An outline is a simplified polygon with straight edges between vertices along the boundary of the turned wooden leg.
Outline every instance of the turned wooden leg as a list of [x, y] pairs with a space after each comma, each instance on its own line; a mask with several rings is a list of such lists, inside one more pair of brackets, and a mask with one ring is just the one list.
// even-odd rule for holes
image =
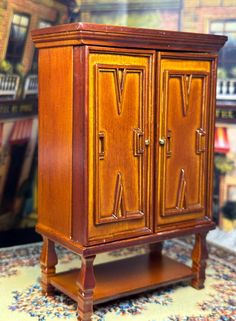
[[45, 237], [43, 237], [44, 242], [43, 243], [42, 251], [40, 259], [41, 269], [41, 284], [43, 293], [47, 295], [53, 295], [54, 289], [52, 285], [50, 283], [50, 277], [54, 276], [56, 271], [55, 267], [58, 261], [57, 260], [57, 255], [56, 255], [54, 242]]
[[93, 292], [95, 285], [95, 280], [93, 264], [95, 258], [95, 254], [94, 256], [85, 257], [81, 257], [82, 262], [80, 271], [79, 276], [76, 283], [77, 284], [78, 292], [78, 320], [81, 321], [91, 321], [91, 317], [93, 313]]
[[208, 253], [206, 243], [206, 237], [207, 233], [200, 233], [195, 235], [195, 243], [192, 254], [192, 270], [194, 274], [194, 277], [192, 281], [192, 286], [197, 289], [201, 289], [204, 288], [205, 274], [206, 265], [206, 261], [208, 257]]
[[151, 258], [159, 257], [162, 256], [162, 252], [163, 244], [164, 243], [161, 242], [157, 243], [149, 244], [149, 246], [150, 254]]

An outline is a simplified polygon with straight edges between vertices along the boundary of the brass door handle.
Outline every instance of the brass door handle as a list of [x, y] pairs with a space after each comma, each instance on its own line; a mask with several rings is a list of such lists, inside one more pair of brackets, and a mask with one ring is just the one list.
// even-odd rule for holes
[[172, 131], [168, 129], [167, 132], [167, 138], [166, 145], [167, 143], [166, 151], [166, 155], [167, 157], [171, 157], [172, 153]]
[[103, 132], [99, 132], [99, 150], [98, 155], [99, 153], [99, 159], [102, 160], [104, 159], [105, 155], [105, 133]]
[[159, 139], [159, 143], [161, 146], [165, 145], [166, 141], [166, 139], [165, 138], [161, 138]]
[[136, 128], [134, 129], [133, 130], [133, 146], [134, 156], [139, 156], [143, 154], [144, 152], [144, 138], [143, 140], [144, 133], [140, 128]]
[[197, 154], [201, 154], [201, 153], [205, 152], [206, 148], [205, 143], [206, 143], [204, 137], [205, 139], [206, 134], [205, 130], [202, 128], [198, 128], [196, 131], [196, 152]]

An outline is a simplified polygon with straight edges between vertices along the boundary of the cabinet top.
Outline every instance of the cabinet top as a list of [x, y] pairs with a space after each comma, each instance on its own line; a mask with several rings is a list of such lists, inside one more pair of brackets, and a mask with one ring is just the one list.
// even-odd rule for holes
[[205, 52], [217, 52], [223, 46], [228, 37], [209, 34], [204, 34], [184, 32], [170, 31], [119, 26], [115, 26], [102, 24], [87, 23], [77, 22], [78, 23], [65, 24], [47, 28], [38, 29], [32, 31], [32, 38], [35, 46], [39, 48], [48, 47], [54, 47], [68, 45], [96, 45], [120, 47], [155, 49], [177, 51], [175, 50]]

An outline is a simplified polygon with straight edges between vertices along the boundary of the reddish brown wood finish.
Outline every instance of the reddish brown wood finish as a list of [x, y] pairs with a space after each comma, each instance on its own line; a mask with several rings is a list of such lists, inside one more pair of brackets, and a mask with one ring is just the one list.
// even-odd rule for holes
[[149, 244], [150, 254], [151, 258], [157, 259], [155, 258], [159, 257], [159, 259], [162, 255], [163, 243], [161, 242], [157, 243], [153, 243]]
[[73, 160], [72, 165], [73, 175], [72, 179], [73, 181], [72, 196], [74, 201], [72, 203], [72, 213], [76, 213], [72, 217], [71, 231], [72, 231], [71, 239], [80, 244], [86, 244], [88, 237], [88, 223], [87, 219], [88, 197], [87, 191], [88, 187], [88, 120], [87, 122], [88, 110], [87, 104], [88, 96], [87, 82], [88, 74], [86, 67], [88, 63], [88, 51], [86, 46], [80, 47], [74, 47], [73, 79], [75, 89], [73, 95], [73, 148]]
[[208, 220], [203, 222], [199, 221], [187, 222], [181, 223], [181, 227], [177, 225], [170, 226], [164, 227], [157, 233], [149, 235], [142, 235], [137, 237], [101, 244], [89, 246], [86, 247], [68, 238], [63, 237], [58, 233], [54, 230], [49, 229], [39, 225], [37, 225], [37, 231], [43, 235], [47, 236], [50, 239], [62, 245], [72, 251], [81, 255], [85, 256], [85, 257], [117, 249], [121, 249], [125, 247], [129, 247], [137, 245], [141, 245], [154, 243], [170, 239], [171, 238], [183, 236], [193, 234], [200, 232], [207, 232], [215, 228], [215, 223]]
[[82, 256], [82, 264], [78, 276], [76, 283], [78, 291], [78, 312], [79, 316], [78, 320], [85, 321], [90, 321], [93, 311], [93, 290], [95, 286], [95, 278], [94, 273], [93, 262], [95, 258], [95, 256], [85, 257]]
[[[165, 256], [160, 256], [152, 257], [152, 255], [146, 254], [113, 262], [105, 263], [94, 266], [94, 272], [96, 280], [96, 285], [94, 289], [94, 297], [93, 299], [95, 304], [107, 302], [107, 301], [142, 292], [143, 291], [154, 289], [158, 287], [181, 281], [190, 281], [193, 277], [191, 269]], [[78, 301], [76, 286], [74, 280], [78, 278], [80, 271], [76, 269], [70, 271], [59, 273], [51, 279], [51, 282], [56, 288], [70, 296], [73, 300]]]
[[57, 256], [55, 250], [54, 242], [45, 237], [43, 237], [43, 245], [40, 260], [42, 277], [41, 275], [41, 283], [42, 289], [44, 294], [49, 295], [53, 295], [54, 291], [54, 287], [52, 286], [50, 282], [50, 278], [54, 276], [56, 272], [56, 271], [55, 267], [58, 262], [57, 260]]
[[[73, 77], [73, 47], [64, 47], [62, 48], [52, 48], [40, 50], [39, 55], [39, 129], [39, 170], [40, 174], [38, 180], [38, 204], [38, 208], [39, 222], [48, 228], [58, 231], [60, 234], [69, 238], [71, 234], [72, 193], [72, 130], [73, 120], [72, 116], [73, 104]], [[50, 215], [47, 214], [50, 210]]]
[[217, 52], [224, 44], [228, 37], [205, 34], [201, 34], [184, 32], [178, 32], [161, 30], [138, 28], [123, 27], [107, 25], [86, 23], [79, 22], [71, 24], [57, 26], [45, 29], [35, 30], [32, 33], [33, 42], [40, 48], [56, 46], [64, 46], [68, 44], [75, 45], [91, 45], [96, 44], [101, 46], [104, 45], [118, 47], [123, 47], [127, 48], [131, 47], [136, 48], [156, 49], [161, 50], [163, 49], [171, 51], [185, 51], [208, 52]]
[[200, 233], [195, 235], [195, 243], [194, 248], [192, 254], [192, 260], [193, 264], [192, 266], [192, 270], [194, 274], [194, 277], [192, 281], [192, 286], [197, 289], [201, 289], [204, 288], [205, 274], [206, 265], [206, 261], [208, 257], [208, 253], [206, 243], [206, 234], [208, 233]]
[[[211, 163], [212, 155], [211, 146], [212, 114], [215, 108], [211, 100], [212, 90], [210, 86], [211, 78], [215, 79], [215, 55], [209, 55], [182, 53], [159, 53], [159, 63], [158, 67], [159, 73], [160, 111], [161, 117], [159, 131], [159, 143], [158, 150], [159, 158], [156, 159], [156, 166], [160, 169], [157, 173], [158, 197], [156, 227], [158, 230], [162, 224], [172, 224], [176, 222], [200, 218], [207, 218], [210, 214], [208, 207], [209, 200], [205, 196], [211, 194], [211, 189], [207, 193], [209, 178], [208, 176], [211, 172]], [[164, 144], [161, 144], [161, 140], [164, 140]]]
[[89, 208], [88, 223], [88, 244], [96, 244], [110, 240], [129, 238], [137, 235], [148, 234], [152, 233], [152, 222], [150, 214], [150, 205], [148, 201], [150, 194], [151, 160], [152, 150], [152, 144], [145, 145], [146, 138], [152, 141], [152, 132], [150, 127], [152, 115], [153, 73], [153, 59], [155, 52], [149, 51], [99, 48], [89, 47], [89, 59], [89, 116], [88, 123], [89, 141], [88, 178], [89, 182], [88, 191], [88, 204]]
[[[64, 292], [78, 302], [79, 321], [90, 321], [94, 304], [182, 280], [191, 280], [195, 288], [203, 288], [207, 254], [205, 234], [216, 225], [212, 221], [212, 186], [217, 52], [226, 40], [223, 36], [183, 33], [101, 25], [77, 23], [33, 31], [32, 38], [39, 50], [39, 216], [37, 230], [45, 237], [41, 258], [43, 291], [48, 294], [52, 293], [53, 286]], [[195, 233], [196, 240], [192, 256], [193, 264], [192, 270], [162, 256], [162, 241], [170, 238]], [[150, 244], [150, 255], [92, 267], [96, 254], [129, 246]], [[53, 242], [57, 242], [82, 256], [81, 270], [55, 274], [57, 260]]]

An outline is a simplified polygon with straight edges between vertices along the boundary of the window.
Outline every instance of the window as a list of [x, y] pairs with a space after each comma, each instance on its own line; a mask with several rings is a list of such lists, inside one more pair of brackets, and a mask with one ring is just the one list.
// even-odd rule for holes
[[[48, 21], [42, 20], [41, 20], [38, 25], [38, 28], [44, 28], [52, 26], [52, 23]], [[38, 50], [39, 49], [35, 48], [33, 57], [32, 62], [32, 64], [36, 64], [35, 63], [37, 64], [38, 56]]]
[[19, 14], [17, 13], [13, 15], [13, 17], [8, 44], [6, 55], [6, 60], [7, 60], [15, 64], [21, 62], [25, 43], [27, 35], [29, 22], [29, 16], [24, 14]]
[[39, 23], [38, 27], [40, 28], [44, 28], [52, 26], [52, 23], [49, 21], [41, 20]]
[[212, 21], [210, 24], [210, 33], [217, 34], [223, 34], [228, 36], [228, 41], [224, 47], [220, 52], [219, 59], [219, 67], [225, 70], [225, 77], [230, 78], [236, 78], [236, 20], [215, 20], [217, 21]]

